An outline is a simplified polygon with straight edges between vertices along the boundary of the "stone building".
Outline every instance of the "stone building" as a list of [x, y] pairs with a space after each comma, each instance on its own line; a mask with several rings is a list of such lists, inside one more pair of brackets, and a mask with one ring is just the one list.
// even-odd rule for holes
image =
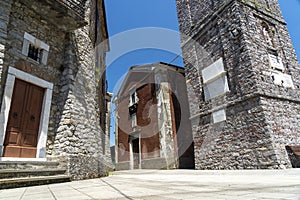
[[177, 6], [181, 37], [183, 54], [186, 70], [186, 77], [190, 107], [192, 128], [195, 146], [195, 169], [280, 169], [289, 168], [295, 165], [293, 157], [299, 151], [300, 141], [300, 67], [277, 0], [177, 0]]
[[110, 164], [110, 150], [106, 148], [107, 153], [103, 152], [104, 141], [109, 141], [109, 136], [105, 134], [105, 97], [106, 93], [105, 62], [105, 55], [109, 48], [104, 5], [103, 0], [55, 0], [51, 1], [29, 0], [0, 0], [0, 97], [1, 101], [0, 128], [0, 161], [35, 161], [58, 160], [68, 168], [68, 173], [75, 179], [98, 177], [106, 174], [106, 166]]
[[131, 169], [162, 169], [185, 168], [194, 168], [193, 146], [190, 122], [188, 118], [189, 114], [184, 74], [184, 69], [180, 67], [164, 63], [157, 63], [131, 67], [123, 82], [119, 91], [114, 100], [116, 107], [116, 127], [115, 146], [116, 170]]
[[[103, 134], [104, 138], [102, 139], [106, 142], [101, 143], [104, 144], [103, 150], [103, 154], [109, 153], [111, 156], [110, 143], [110, 137], [111, 119], [111, 103], [113, 94], [108, 92], [106, 92], [105, 99], [105, 106], [106, 110], [105, 115], [106, 119], [105, 117], [105, 134]], [[110, 149], [109, 150], [109, 151], [106, 150]], [[111, 158], [112, 160], [112, 157]]]

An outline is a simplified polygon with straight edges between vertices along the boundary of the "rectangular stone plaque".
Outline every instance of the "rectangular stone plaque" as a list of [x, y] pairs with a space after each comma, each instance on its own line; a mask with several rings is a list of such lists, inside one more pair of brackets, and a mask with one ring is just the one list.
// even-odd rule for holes
[[202, 70], [202, 73], [203, 83], [207, 83], [208, 82], [225, 73], [222, 57], [215, 62]]
[[283, 86], [285, 87], [294, 89], [294, 86], [293, 81], [291, 75], [285, 74], [284, 73], [284, 78], [285, 80]]
[[269, 57], [270, 67], [276, 69], [284, 71], [282, 70], [284, 70], [284, 66], [282, 62], [282, 59], [278, 56], [274, 56], [276, 55], [269, 54]]
[[205, 101], [207, 101], [218, 96], [226, 93], [229, 89], [228, 85], [227, 76], [223, 76], [216, 80], [203, 87], [204, 89]]
[[294, 89], [294, 86], [293, 81], [291, 75], [279, 72], [272, 72], [272, 76], [274, 84], [278, 85], [283, 87], [290, 88]]
[[218, 110], [218, 111], [212, 113], [213, 119], [213, 123], [217, 123], [219, 122], [226, 121], [226, 112], [223, 108], [222, 110]]

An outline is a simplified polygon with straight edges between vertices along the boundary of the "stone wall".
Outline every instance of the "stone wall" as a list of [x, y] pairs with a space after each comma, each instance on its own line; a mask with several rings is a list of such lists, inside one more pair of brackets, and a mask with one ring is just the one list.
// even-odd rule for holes
[[168, 69], [158, 66], [155, 73], [155, 83], [159, 85], [159, 88], [156, 93], [158, 113], [158, 124], [160, 135], [160, 157], [165, 158], [166, 160], [166, 165], [168, 169], [177, 168], [178, 164], [177, 153], [176, 128], [174, 129], [175, 122], [174, 120], [174, 114], [172, 106], [172, 98], [171, 94], [172, 94], [170, 86], [170, 82], [168, 78]]
[[2, 99], [3, 87], [3, 86], [5, 79], [5, 73], [3, 73], [4, 67], [4, 60], [7, 41], [7, 28], [9, 21], [9, 17], [11, 8], [12, 0], [4, 0], [0, 2], [0, 99]]
[[[58, 126], [53, 144], [53, 155], [67, 157], [69, 164], [69, 169], [71, 174], [78, 174], [73, 178], [77, 179], [97, 177], [106, 174], [107, 168], [112, 168], [110, 156], [110, 150], [105, 154], [103, 149], [109, 141], [105, 136], [105, 128], [101, 127], [100, 118], [103, 117], [105, 123], [105, 96], [99, 96], [97, 88], [102, 82], [99, 78], [100, 75], [96, 73], [98, 67], [105, 68], [105, 63], [96, 63], [96, 56], [100, 56], [100, 62], [105, 54], [96, 54], [93, 44], [89, 37], [89, 26], [85, 26], [67, 35], [69, 41], [65, 47], [64, 68], [61, 80], [62, 86], [60, 90], [60, 101], [59, 105], [62, 105], [60, 112], [61, 114], [59, 121]], [[89, 11], [87, 11], [87, 16], [89, 16]]]
[[[52, 155], [63, 156], [75, 161], [84, 158], [85, 162], [80, 162], [83, 166], [76, 164], [70, 164], [70, 171], [74, 172], [71, 174], [81, 174], [83, 169], [88, 169], [88, 177], [98, 177], [99, 166], [101, 166], [101, 162], [100, 157], [104, 160], [102, 154], [102, 136], [105, 130], [101, 129], [98, 116], [99, 108], [96, 107], [97, 103], [96, 94], [96, 85], [95, 72], [95, 65], [93, 61], [95, 59], [91, 42], [88, 40], [87, 36], [86, 27], [79, 30], [76, 30], [74, 34], [70, 34], [70, 42], [67, 46], [71, 49], [66, 50], [68, 53], [67, 58], [71, 60], [65, 60], [65, 67], [63, 72], [63, 76], [61, 80], [62, 86], [60, 90], [61, 110], [61, 114], [53, 144], [53, 151]], [[109, 156], [106, 161], [109, 163]], [[73, 64], [77, 62], [77, 66]]]
[[267, 125], [266, 128], [272, 137], [272, 140], [275, 151], [276, 158], [281, 166], [281, 168], [286, 168], [284, 167], [291, 168], [291, 163], [287, 154], [286, 147], [290, 145], [293, 146], [299, 146], [300, 142], [300, 129], [299, 125], [300, 117], [300, 103], [298, 102], [289, 101], [284, 99], [278, 98], [262, 98], [261, 101], [262, 106], [265, 108], [264, 113], [266, 120]]
[[185, 78], [184, 69], [179, 69], [178, 71], [168, 70], [168, 81], [170, 89], [171, 103], [172, 122], [172, 127], [174, 135], [176, 135], [176, 145], [178, 161], [178, 168], [183, 169], [194, 169], [195, 166], [194, 161], [194, 149], [193, 136], [191, 126], [191, 122], [189, 118], [190, 114], [189, 107], [189, 103], [187, 93], [186, 82]]
[[207, 115], [201, 117], [198, 123], [194, 120], [193, 127], [194, 130], [200, 130], [194, 135], [195, 151], [196, 169], [256, 169], [279, 168], [278, 163], [272, 157], [276, 156], [272, 144], [271, 135], [267, 132], [265, 120], [263, 120], [264, 114], [262, 107], [260, 105], [260, 97], [254, 97], [226, 108], [226, 122], [222, 122], [215, 124], [212, 123], [212, 118], [211, 114]]
[[[60, 69], [63, 62], [63, 55], [65, 39], [65, 33], [60, 31], [53, 25], [41, 21], [40, 17], [31, 10], [25, 4], [20, 1], [16, 1], [12, 4], [7, 29], [7, 37], [5, 49], [5, 55], [3, 67], [3, 71], [2, 92], [3, 92], [8, 67], [11, 66], [38, 77], [50, 82], [54, 83], [51, 111], [51, 119], [49, 125], [49, 135], [54, 134], [55, 122], [55, 113], [57, 113], [58, 98], [61, 69]], [[29, 58], [21, 53], [22, 51], [23, 38], [25, 31], [48, 44], [50, 47], [50, 52], [47, 65], [41, 64]]]
[[[107, 174], [107, 168], [111, 166], [110, 152], [109, 147], [104, 156], [104, 152], [103, 146], [108, 146], [109, 140], [105, 135], [105, 96], [100, 96], [96, 88], [102, 87], [103, 80], [101, 78], [105, 79], [105, 53], [108, 49], [106, 45], [100, 47], [99, 51], [95, 52], [95, 45], [90, 38], [89, 32], [91, 25], [87, 24], [81, 28], [74, 30], [61, 29], [51, 22], [54, 22], [46, 17], [52, 17], [46, 14], [42, 16], [33, 10], [36, 1], [9, 1], [5, 0], [0, 3], [1, 16], [0, 21], [0, 52], [1, 84], [1, 95], [3, 91], [8, 66], [14, 67], [30, 74], [38, 77], [54, 84], [49, 124], [47, 146], [46, 150], [48, 159], [53, 160], [57, 159], [63, 162], [68, 168], [69, 174], [75, 179], [89, 178], [102, 176]], [[23, 37], [25, 32], [30, 34], [49, 45], [50, 49], [47, 64], [45, 65], [33, 60], [22, 54]], [[86, 10], [86, 19], [90, 19], [90, 1], [87, 1], [85, 6]], [[105, 41], [105, 35], [101, 33], [98, 37], [98, 42]], [[101, 128], [100, 118], [104, 116], [103, 128]], [[103, 20], [100, 26], [105, 24]]]
[[[195, 160], [197, 169], [246, 169], [269, 168], [285, 168], [291, 166], [284, 148], [288, 144], [299, 145], [299, 130], [296, 124], [299, 119], [299, 92], [299, 66], [285, 23], [282, 18], [277, 1], [237, 1], [233, 0], [227, 1], [192, 1], [188, 4], [183, 0], [177, 0], [177, 5], [180, 27], [183, 53], [186, 69], [186, 75], [195, 147]], [[221, 58], [224, 65], [225, 74], [228, 80], [229, 91], [208, 101], [203, 90], [204, 85], [202, 70]], [[277, 73], [292, 78], [294, 87], [287, 86], [285, 78], [280, 85], [275, 77]], [[282, 60], [282, 69], [273, 68], [269, 57], [270, 53]], [[214, 123], [214, 114], [221, 109], [225, 111], [225, 121]], [[273, 130], [276, 123], [282, 124], [282, 120], [296, 123], [284, 123], [277, 132]], [[286, 114], [284, 120], [271, 113], [275, 111]], [[210, 4], [214, 4], [213, 9], [203, 12], [199, 12]], [[279, 136], [278, 132], [284, 132], [289, 136]], [[193, 10], [194, 4], [199, 7], [200, 11]], [[267, 26], [268, 37], [264, 31], [263, 26]]]

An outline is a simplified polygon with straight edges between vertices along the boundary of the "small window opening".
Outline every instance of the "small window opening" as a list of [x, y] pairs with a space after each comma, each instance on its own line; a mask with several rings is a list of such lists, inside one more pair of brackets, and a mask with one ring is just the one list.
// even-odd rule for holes
[[29, 43], [28, 56], [28, 57], [36, 61], [40, 62], [42, 57], [42, 49], [36, 48], [34, 45], [30, 44]]
[[135, 99], [135, 94], [134, 92], [131, 96], [131, 100], [132, 104], [133, 104], [137, 103], [135, 101], [136, 97]]
[[137, 111], [137, 105], [138, 101], [136, 92], [135, 92], [130, 95], [129, 110], [129, 114], [132, 115], [136, 113]]

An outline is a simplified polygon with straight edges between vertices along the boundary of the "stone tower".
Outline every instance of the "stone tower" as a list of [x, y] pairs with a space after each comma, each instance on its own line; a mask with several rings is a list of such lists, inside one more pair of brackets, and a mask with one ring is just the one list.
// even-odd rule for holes
[[297, 167], [297, 158], [294, 151], [300, 146], [300, 68], [277, 0], [177, 0], [177, 6], [181, 35], [182, 47], [186, 70], [186, 77], [191, 114], [192, 125], [195, 147], [195, 169], [279, 169]]
[[106, 166], [110, 164], [110, 149], [106, 147], [110, 137], [105, 134], [105, 96], [106, 92], [105, 65], [105, 54], [109, 49], [104, 3], [102, 0], [56, 0], [50, 1], [28, 0], [0, 0], [0, 97], [1, 101], [0, 128], [0, 160], [4, 161], [9, 160], [37, 161], [58, 160], [67, 165], [69, 174], [75, 179], [98, 177], [107, 173]]

